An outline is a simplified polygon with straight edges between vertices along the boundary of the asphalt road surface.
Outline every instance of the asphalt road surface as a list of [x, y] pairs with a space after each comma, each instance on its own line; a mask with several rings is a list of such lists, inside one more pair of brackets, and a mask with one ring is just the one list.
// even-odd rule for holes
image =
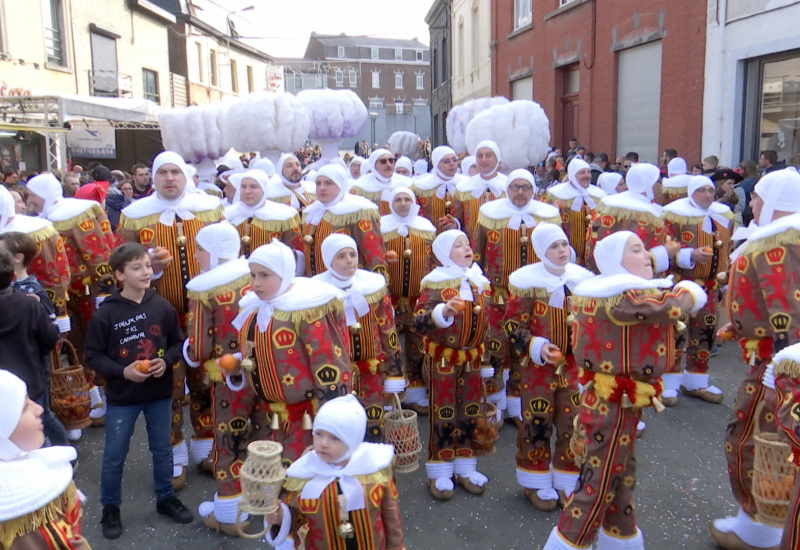
[[[682, 396], [677, 406], [657, 415], [650, 409], [645, 412], [646, 432], [637, 442], [637, 520], [649, 549], [715, 549], [708, 534], [710, 520], [737, 512], [729, 486], [724, 455], [724, 436], [737, 386], [745, 371], [735, 343], [725, 343], [711, 363], [712, 382], [725, 392], [725, 401], [717, 406]], [[495, 455], [480, 460], [478, 469], [490, 478], [488, 489], [483, 496], [473, 496], [457, 486], [454, 498], [448, 502], [436, 502], [426, 490], [424, 465], [413, 473], [397, 475], [406, 542], [408, 550], [448, 549], [513, 550], [533, 550], [541, 548], [558, 519], [559, 510], [547, 513], [536, 510], [522, 495], [514, 475], [515, 428], [508, 424], [502, 430]], [[120, 540], [105, 541], [100, 526], [99, 482], [104, 436], [102, 428], [88, 428], [77, 444], [81, 458], [74, 477], [79, 487], [88, 497], [82, 521], [84, 534], [94, 549], [184, 549], [201, 550], [266, 548], [265, 542], [231, 538], [207, 530], [197, 518], [197, 504], [213, 497], [215, 489], [211, 478], [190, 468], [187, 486], [177, 494], [196, 515], [195, 523], [180, 526], [156, 513], [152, 487], [151, 466], [143, 420], [141, 416], [128, 457], [123, 484], [122, 520], [125, 531]], [[427, 438], [427, 421], [419, 422], [423, 441]]]

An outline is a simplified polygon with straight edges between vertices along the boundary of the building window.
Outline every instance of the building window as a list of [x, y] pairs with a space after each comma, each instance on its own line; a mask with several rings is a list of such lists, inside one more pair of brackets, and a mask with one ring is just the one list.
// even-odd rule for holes
[[160, 103], [158, 79], [158, 73], [148, 69], [142, 69], [143, 77], [143, 97], [156, 103]]
[[371, 55], [371, 59], [375, 60], [379, 59], [379, 48], [371, 48], [370, 55]]
[[403, 53], [402, 49], [395, 49], [394, 52], [394, 56], [395, 60], [402, 60], [403, 58]]
[[352, 88], [353, 87], [357, 86], [357, 71], [352, 69], [350, 70], [349, 71], [349, 84]]
[[423, 61], [424, 59], [424, 53], [425, 52], [417, 50], [419, 51], [416, 51], [416, 61]]
[[514, 9], [514, 28], [515, 30], [531, 24], [532, 20], [532, 4], [531, 0], [515, 0]]
[[344, 74], [341, 70], [337, 69], [336, 69], [335, 73], [335, 77], [336, 85], [339, 86], [343, 86], [344, 82]]
[[204, 60], [202, 46], [200, 42], [195, 42], [196, 46], [198, 69], [198, 81], [202, 83], [205, 79], [204, 68]]
[[426, 106], [428, 101], [424, 98], [416, 98], [414, 99], [413, 100], [413, 105], [416, 106]]
[[575, 0], [560, 0], [560, 6], [563, 6], [573, 2]]
[[458, 28], [458, 75], [463, 77], [464, 73], [465, 44], [464, 35], [464, 28], [463, 21], [460, 21]]
[[254, 78], [253, 67], [248, 65], [246, 68], [246, 71], [248, 90], [249, 93], [253, 93], [255, 88], [254, 83]]
[[565, 72], [564, 89], [564, 95], [575, 94], [579, 93], [580, 89], [580, 74], [579, 67], [575, 66], [576, 67], [571, 68]]
[[316, 88], [319, 89], [326, 88], [326, 79], [325, 75], [321, 74], [317, 74], [316, 77]]
[[65, 27], [63, 21], [63, 8], [61, 0], [43, 0], [43, 16], [45, 44], [46, 48], [47, 62], [60, 66], [67, 66], [67, 58], [65, 50], [65, 46], [66, 42], [64, 32]]
[[398, 89], [403, 89], [403, 73], [395, 73], [395, 88]]
[[479, 12], [477, 6], [473, 8], [471, 15], [471, 67], [473, 71], [479, 69], [480, 39], [480, 29]]
[[372, 88], [380, 88], [380, 72], [378, 71], [372, 71], [371, 76]]
[[297, 90], [302, 90], [303, 88], [303, 81], [302, 74], [298, 73], [294, 73], [294, 89]]
[[424, 74], [417, 74], [416, 77], [416, 89], [420, 90], [424, 89]]
[[369, 108], [372, 109], [382, 109], [384, 104], [384, 102], [383, 98], [370, 98], [369, 101]]
[[210, 82], [211, 86], [219, 86], [218, 77], [217, 52], [212, 49], [209, 54], [209, 68]]
[[744, 147], [742, 158], [759, 159], [761, 150], [775, 150], [778, 160], [789, 164], [790, 158], [798, 152], [800, 140], [800, 64], [800, 50], [795, 50], [764, 58], [750, 60], [746, 66], [746, 94], [745, 117], [743, 128], [744, 134]]
[[395, 101], [395, 111], [397, 115], [400, 115], [404, 114], [404, 105], [402, 101]]
[[343, 46], [338, 46], [337, 49], [337, 56], [341, 58], [344, 58], [345, 56], [345, 47]]
[[238, 68], [236, 60], [231, 59], [230, 62], [231, 89], [233, 93], [239, 93], [238, 74]]

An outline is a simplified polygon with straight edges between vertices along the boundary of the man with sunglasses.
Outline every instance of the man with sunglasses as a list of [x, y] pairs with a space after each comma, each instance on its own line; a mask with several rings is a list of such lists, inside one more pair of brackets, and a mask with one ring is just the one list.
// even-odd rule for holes
[[411, 178], [395, 173], [396, 158], [388, 149], [376, 149], [370, 156], [367, 162], [367, 171], [359, 179], [354, 181], [350, 189], [350, 193], [366, 198], [379, 206], [381, 216], [391, 214], [388, 197], [393, 189], [400, 186], [411, 187], [413, 182]]
[[[533, 175], [527, 169], [517, 169], [508, 176], [507, 196], [487, 202], [480, 207], [476, 228], [472, 242], [476, 260], [491, 283], [492, 298], [486, 301], [488, 325], [484, 340], [495, 375], [486, 382], [488, 400], [502, 410], [506, 410], [506, 382], [509, 365], [508, 347], [503, 345], [504, 338], [501, 326], [508, 298], [509, 275], [521, 267], [540, 261], [532, 246], [531, 233], [539, 223], [547, 222], [561, 227], [561, 219], [558, 207], [534, 200], [535, 187]], [[520, 402], [518, 398], [510, 404], [509, 417], [516, 418], [521, 417]]]
[[418, 179], [414, 182], [413, 189], [420, 207], [419, 215], [431, 221], [437, 227], [437, 234], [446, 230], [458, 228], [459, 223], [454, 216], [454, 195], [457, 184], [467, 178], [457, 173], [459, 160], [454, 150], [447, 146], [438, 146], [431, 153], [433, 172]]

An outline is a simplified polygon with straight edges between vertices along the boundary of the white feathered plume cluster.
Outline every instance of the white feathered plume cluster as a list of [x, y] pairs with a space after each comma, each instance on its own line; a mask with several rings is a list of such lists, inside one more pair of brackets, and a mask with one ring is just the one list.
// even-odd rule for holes
[[316, 89], [318, 90], [304, 90], [298, 94], [297, 98], [306, 109], [310, 122], [308, 135], [311, 139], [330, 141], [357, 136], [367, 122], [368, 112], [362, 100], [351, 90]]
[[419, 136], [413, 132], [405, 131], [397, 131], [390, 136], [388, 141], [389, 147], [392, 153], [408, 157], [411, 159], [415, 158], [417, 154], [419, 146]]
[[491, 97], [477, 98], [452, 107], [448, 114], [446, 121], [446, 128], [447, 140], [450, 145], [459, 156], [467, 153], [467, 147], [465, 137], [467, 127], [471, 120], [479, 113], [491, 107], [508, 103], [508, 99], [501, 96]]
[[225, 135], [230, 136], [231, 146], [239, 152], [275, 150], [284, 152], [294, 151], [303, 146], [309, 134], [309, 118], [303, 106], [294, 95], [286, 93], [270, 93], [266, 92], [248, 95], [230, 104], [223, 125]]
[[509, 103], [494, 106], [476, 115], [468, 124], [465, 136], [467, 148], [470, 154], [474, 155], [478, 143], [483, 140], [492, 140], [499, 146], [502, 157], [502, 164], [504, 171], [527, 167], [536, 164], [544, 159], [548, 153], [550, 140], [549, 121], [543, 109], [538, 103], [527, 100], [516, 100]]
[[170, 110], [162, 112], [158, 115], [161, 132], [162, 142], [166, 150], [174, 151], [183, 157], [186, 161], [197, 164], [207, 159], [215, 159], [225, 154], [232, 146], [221, 126], [226, 117], [226, 104], [217, 103], [204, 105]]

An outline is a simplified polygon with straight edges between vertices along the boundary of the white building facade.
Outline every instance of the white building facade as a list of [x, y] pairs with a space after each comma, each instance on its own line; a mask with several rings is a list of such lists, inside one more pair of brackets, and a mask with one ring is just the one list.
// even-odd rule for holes
[[452, 104], [456, 105], [470, 99], [491, 96], [492, 61], [490, 48], [491, 34], [491, 0], [454, 0], [452, 4], [451, 19], [452, 55], [451, 72], [452, 92]]

